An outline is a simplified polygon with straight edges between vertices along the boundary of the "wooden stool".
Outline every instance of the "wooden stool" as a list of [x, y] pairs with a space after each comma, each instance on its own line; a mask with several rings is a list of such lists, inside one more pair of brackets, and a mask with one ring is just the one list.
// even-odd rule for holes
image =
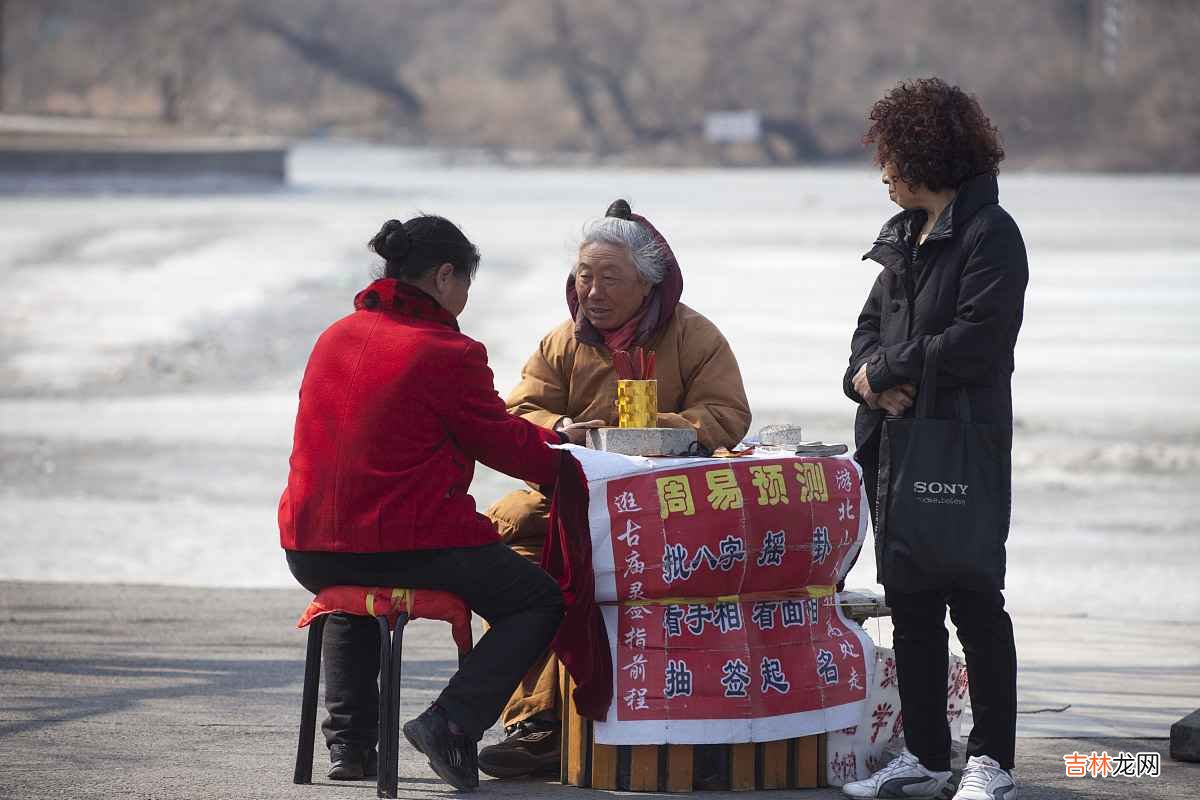
[[325, 589], [315, 597], [303, 614], [297, 627], [309, 626], [299, 737], [293, 781], [297, 784], [311, 784], [319, 680], [324, 624], [328, 613], [342, 613], [376, 618], [380, 634], [380, 672], [377, 797], [397, 798], [398, 788], [399, 697], [404, 627], [410, 620], [420, 618], [445, 620], [452, 625], [452, 634], [458, 647], [460, 666], [472, 647], [471, 612], [461, 599], [449, 592], [353, 586], [336, 586]]

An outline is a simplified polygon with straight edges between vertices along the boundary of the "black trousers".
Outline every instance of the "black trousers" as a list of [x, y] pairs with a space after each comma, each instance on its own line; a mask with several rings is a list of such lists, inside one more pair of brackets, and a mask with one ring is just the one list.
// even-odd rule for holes
[[947, 604], [965, 653], [974, 726], [968, 739], [967, 756], [988, 755], [1008, 771], [1014, 767], [1016, 716], [1016, 653], [1011, 620], [1005, 609], [1001, 591], [934, 590], [911, 593], [895, 592], [885, 587], [885, 599], [892, 612], [895, 650], [906, 746], [928, 770], [941, 771], [950, 770], [950, 733], [945, 711], [948, 675], [948, 634], [944, 623]]
[[[314, 594], [327, 587], [340, 584], [444, 590], [456, 594], [491, 625], [436, 701], [476, 742], [494, 724], [520, 679], [550, 644], [562, 619], [563, 601], [556, 582], [545, 572], [499, 542], [479, 547], [380, 553], [286, 552], [288, 565], [298, 582]], [[345, 744], [373, 748], [377, 740], [378, 713], [379, 633], [374, 619], [333, 613], [326, 622], [323, 650], [328, 718], [321, 724], [328, 745]]]

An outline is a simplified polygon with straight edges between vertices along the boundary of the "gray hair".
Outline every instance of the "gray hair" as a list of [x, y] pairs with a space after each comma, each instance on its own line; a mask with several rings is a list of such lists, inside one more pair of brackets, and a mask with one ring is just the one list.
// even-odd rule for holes
[[579, 245], [580, 249], [590, 244], [603, 243], [624, 249], [629, 255], [639, 276], [652, 285], [660, 284], [665, 276], [667, 265], [666, 251], [649, 231], [643, 226], [636, 222], [615, 217], [605, 217], [591, 222], [584, 227], [583, 236]]

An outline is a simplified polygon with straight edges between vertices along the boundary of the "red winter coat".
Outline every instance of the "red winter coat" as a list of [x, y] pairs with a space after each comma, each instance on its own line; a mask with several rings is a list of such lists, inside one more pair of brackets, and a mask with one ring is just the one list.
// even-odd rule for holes
[[355, 312], [331, 325], [317, 340], [302, 382], [288, 482], [278, 506], [281, 543], [286, 550], [371, 552], [479, 546], [499, 540], [494, 528], [477, 510], [468, 492], [476, 460], [512, 476], [548, 486], [557, 479], [560, 452], [546, 446], [560, 442], [560, 435], [509, 414], [496, 392], [483, 345], [460, 333], [454, 317], [424, 292], [393, 279], [377, 280], [355, 297]]

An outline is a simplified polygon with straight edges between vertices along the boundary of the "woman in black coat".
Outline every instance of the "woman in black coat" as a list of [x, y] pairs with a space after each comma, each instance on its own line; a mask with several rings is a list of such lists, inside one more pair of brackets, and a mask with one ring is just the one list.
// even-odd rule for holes
[[[858, 404], [855, 426], [857, 453], [874, 512], [881, 428], [886, 415], [911, 416], [929, 344], [940, 344], [934, 417], [953, 418], [964, 393], [973, 421], [1004, 426], [1011, 446], [1013, 352], [1021, 322], [1028, 269], [1024, 243], [1015, 221], [998, 205], [997, 168], [1004, 155], [997, 132], [974, 98], [936, 78], [901, 83], [873, 106], [865, 142], [874, 145], [890, 199], [904, 210], [886, 222], [865, 258], [883, 266], [857, 322], [843, 391]], [[950, 774], [950, 738], [945, 712], [948, 651], [944, 621], [947, 603], [966, 656], [975, 724], [968, 743], [968, 763], [955, 800], [1016, 799], [1011, 773], [1015, 746], [1016, 660], [1011, 621], [1005, 609], [1003, 544], [996, 559], [976, 565], [966, 584], [922, 573], [920, 564], [890, 557], [877, 531], [877, 562], [895, 627], [894, 639], [907, 750], [872, 777], [843, 787], [853, 797], [939, 796]]]

